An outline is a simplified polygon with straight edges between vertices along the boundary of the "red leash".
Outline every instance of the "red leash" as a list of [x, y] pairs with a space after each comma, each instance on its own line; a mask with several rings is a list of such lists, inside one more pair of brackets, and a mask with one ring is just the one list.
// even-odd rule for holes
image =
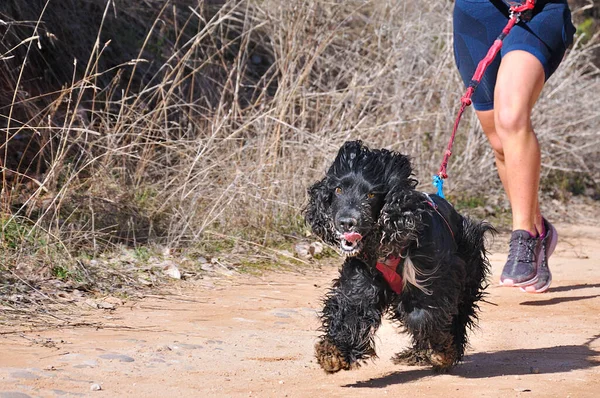
[[484, 59], [480, 61], [465, 93], [461, 99], [461, 105], [456, 118], [451, 136], [440, 167], [438, 174], [434, 176], [434, 184], [438, 189], [438, 195], [444, 198], [443, 191], [443, 180], [447, 178], [447, 167], [449, 159], [452, 153], [452, 149], [459, 123], [464, 111], [472, 102], [471, 98], [482, 78], [487, 68], [497, 55], [501, 48], [504, 40], [514, 26], [527, 13], [529, 17], [535, 5], [535, 0], [526, 0], [524, 4], [517, 6], [511, 6], [509, 20], [507, 24], [488, 51]]

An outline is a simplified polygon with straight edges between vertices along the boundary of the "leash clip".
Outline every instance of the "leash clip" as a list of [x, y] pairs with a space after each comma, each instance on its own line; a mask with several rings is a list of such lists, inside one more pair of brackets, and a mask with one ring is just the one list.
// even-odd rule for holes
[[535, 0], [526, 0], [524, 4], [518, 5], [513, 5], [509, 10], [509, 15], [511, 19], [515, 17], [515, 24], [519, 23], [519, 21], [527, 22], [530, 21], [533, 16], [533, 10], [535, 6]]

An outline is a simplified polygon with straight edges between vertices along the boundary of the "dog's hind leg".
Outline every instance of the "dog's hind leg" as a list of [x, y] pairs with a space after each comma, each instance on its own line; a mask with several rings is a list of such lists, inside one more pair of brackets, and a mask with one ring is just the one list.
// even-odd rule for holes
[[359, 366], [360, 362], [369, 358], [376, 356], [373, 339], [374, 334], [380, 325], [383, 314], [387, 308], [393, 294], [386, 282], [376, 269], [355, 258], [349, 258], [343, 266], [340, 275], [327, 295], [321, 318], [323, 335], [315, 347], [317, 361], [324, 370], [331, 373]]
[[[456, 309], [456, 302], [439, 299], [435, 294], [429, 295], [413, 287], [409, 286], [398, 302], [394, 303], [395, 310], [393, 317], [403, 325], [406, 331], [412, 335], [413, 346], [409, 349], [396, 354], [392, 359], [393, 363], [408, 365], [431, 365], [436, 371], [446, 371], [460, 360], [460, 353], [456, 345], [452, 327]], [[451, 294], [445, 297], [456, 297]]]
[[412, 347], [395, 354], [391, 359], [393, 363], [398, 365], [421, 366], [427, 366], [432, 364], [429, 358], [430, 353], [427, 350], [416, 347]]
[[[392, 356], [392, 363], [413, 366], [431, 366], [437, 371], [444, 372], [451, 368], [459, 359], [459, 353], [454, 342], [454, 337], [448, 328], [437, 329], [437, 327], [431, 328], [432, 325], [419, 325], [422, 327], [417, 328], [409, 324], [406, 329], [413, 335], [413, 346]], [[408, 314], [409, 322], [414, 320], [409, 318], [419, 316], [416, 312]]]
[[393, 363], [398, 365], [419, 366], [432, 366], [437, 371], [444, 372], [451, 368], [457, 361], [457, 354], [451, 334], [441, 333], [433, 339], [429, 339], [426, 344], [416, 343], [410, 348], [395, 354], [391, 359]]
[[397, 354], [391, 360], [397, 364], [425, 366], [430, 364], [436, 371], [443, 372], [448, 370], [458, 362], [461, 356], [455, 343], [455, 338], [449, 327], [438, 328], [430, 324], [418, 329], [414, 328], [407, 328], [413, 333], [413, 347]]
[[430, 347], [429, 360], [435, 371], [442, 372], [446, 372], [452, 368], [461, 358], [462, 354], [458, 352], [457, 347], [454, 342], [455, 341], [454, 336], [450, 333], [440, 332], [440, 333], [430, 337], [429, 341]]

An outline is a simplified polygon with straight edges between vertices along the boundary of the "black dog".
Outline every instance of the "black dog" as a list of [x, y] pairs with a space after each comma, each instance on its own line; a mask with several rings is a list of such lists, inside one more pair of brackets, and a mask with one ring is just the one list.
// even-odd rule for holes
[[438, 371], [445, 371], [462, 359], [467, 341], [467, 329], [472, 327], [477, 319], [478, 302], [482, 297], [489, 268], [484, 245], [484, 233], [494, 230], [489, 224], [473, 221], [457, 213], [449, 203], [437, 195], [430, 195], [417, 191], [409, 159], [404, 155], [383, 149], [371, 150], [358, 141], [344, 143], [324, 179], [309, 188], [310, 197], [305, 216], [314, 233], [330, 244], [338, 247], [347, 257], [333, 286], [326, 296], [321, 317], [323, 334], [315, 347], [317, 360], [325, 371], [332, 372], [355, 367], [368, 358], [375, 357], [374, 335], [385, 313], [391, 308], [391, 317], [402, 325], [412, 335], [413, 347], [396, 355], [393, 359], [396, 363], [431, 365]]

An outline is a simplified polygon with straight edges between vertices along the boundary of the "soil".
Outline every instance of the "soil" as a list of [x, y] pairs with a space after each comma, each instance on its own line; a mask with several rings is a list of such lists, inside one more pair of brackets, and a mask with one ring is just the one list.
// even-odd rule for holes
[[313, 347], [318, 335], [318, 313], [321, 298], [335, 276], [342, 259], [332, 258], [327, 265], [297, 273], [270, 273], [261, 277], [238, 275], [203, 280], [178, 286], [172, 295], [122, 303], [113, 310], [97, 310], [85, 316], [86, 321], [95, 320], [102, 326], [20, 331], [18, 326], [0, 331], [0, 398], [71, 396], [142, 397], [366, 397], [401, 395], [443, 397], [600, 397], [600, 252], [600, 227], [557, 225], [561, 238], [551, 261], [554, 282], [549, 292], [539, 295], [521, 293], [518, 289], [501, 287], [496, 284], [505, 256], [507, 236], [499, 236], [492, 248], [493, 275], [486, 302], [481, 305], [480, 327], [471, 333], [471, 345], [463, 361], [448, 374], [436, 374], [426, 367], [413, 367], [393, 365], [389, 357], [408, 346], [408, 338], [387, 322], [379, 329], [377, 341], [378, 359], [356, 370], [327, 375], [319, 368], [313, 357]]

